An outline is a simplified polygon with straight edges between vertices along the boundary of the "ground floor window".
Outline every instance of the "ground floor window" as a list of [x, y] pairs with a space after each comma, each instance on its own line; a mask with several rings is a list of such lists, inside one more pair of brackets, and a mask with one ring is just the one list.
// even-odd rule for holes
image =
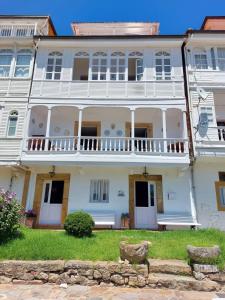
[[225, 211], [225, 182], [223, 181], [219, 181], [215, 183], [216, 190], [217, 204], [218, 211]]
[[109, 201], [109, 180], [91, 180], [90, 185], [90, 202], [93, 203], [108, 203]]

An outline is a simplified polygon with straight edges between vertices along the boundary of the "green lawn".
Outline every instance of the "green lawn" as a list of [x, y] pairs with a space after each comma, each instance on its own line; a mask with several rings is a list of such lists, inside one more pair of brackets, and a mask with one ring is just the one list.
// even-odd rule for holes
[[108, 260], [116, 261], [119, 256], [119, 242], [126, 239], [131, 242], [136, 242], [146, 240], [153, 242], [150, 251], [149, 256], [153, 258], [172, 259], [187, 259], [186, 250], [186, 245], [190, 244], [198, 246], [211, 246], [217, 243], [222, 248], [222, 254], [219, 263], [221, 266], [225, 261], [225, 233], [217, 230], [177, 231], [168, 231], [164, 232], [140, 230], [112, 231], [113, 230], [95, 231], [92, 237], [80, 239], [69, 236], [63, 231], [37, 230], [27, 229], [23, 228], [21, 237], [4, 244], [0, 245], [0, 259], [19, 259], [23, 260], [54, 259], [69, 259], [92, 260]]

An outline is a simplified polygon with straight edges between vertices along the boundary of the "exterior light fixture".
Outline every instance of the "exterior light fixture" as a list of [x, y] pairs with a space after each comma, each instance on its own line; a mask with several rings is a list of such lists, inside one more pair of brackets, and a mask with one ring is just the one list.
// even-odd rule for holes
[[144, 170], [145, 171], [141, 174], [145, 177], [146, 177], [150, 174], [147, 172], [147, 167], [145, 165]]
[[52, 169], [49, 173], [49, 174], [51, 178], [55, 176], [55, 166], [53, 164]]

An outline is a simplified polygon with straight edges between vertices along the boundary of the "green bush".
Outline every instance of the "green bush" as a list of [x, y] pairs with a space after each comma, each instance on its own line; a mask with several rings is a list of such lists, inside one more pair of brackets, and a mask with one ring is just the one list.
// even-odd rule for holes
[[20, 221], [22, 217], [22, 208], [17, 201], [15, 197], [15, 193], [7, 192], [1, 189], [0, 192], [0, 242], [4, 242], [8, 239], [13, 237], [17, 231], [20, 225]]
[[92, 229], [94, 225], [94, 222], [91, 216], [87, 213], [82, 211], [78, 211], [70, 214], [67, 216], [65, 221], [64, 228], [67, 232], [69, 234], [78, 237], [91, 236], [92, 232]]

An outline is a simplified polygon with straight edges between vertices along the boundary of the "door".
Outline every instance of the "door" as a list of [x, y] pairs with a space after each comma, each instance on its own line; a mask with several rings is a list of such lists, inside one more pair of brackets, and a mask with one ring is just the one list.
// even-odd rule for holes
[[41, 207], [40, 211], [39, 224], [46, 225], [57, 225], [61, 224], [62, 206], [63, 199], [64, 185], [64, 181], [56, 180], [55, 180], [44, 181], [43, 190]]
[[135, 184], [135, 227], [138, 228], [142, 228], [155, 229], [157, 228], [156, 213], [156, 186], [155, 182], [149, 181], [136, 181]]
[[97, 140], [92, 137], [97, 137], [97, 127], [82, 127], [81, 132], [81, 149], [84, 150], [96, 150]]

